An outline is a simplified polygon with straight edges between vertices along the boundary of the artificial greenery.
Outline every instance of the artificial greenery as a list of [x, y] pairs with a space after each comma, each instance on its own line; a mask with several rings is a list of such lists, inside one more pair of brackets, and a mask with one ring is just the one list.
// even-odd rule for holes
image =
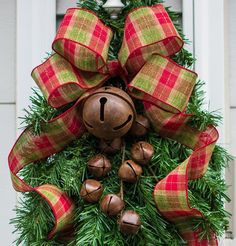
[[[23, 194], [20, 203], [16, 209], [16, 217], [10, 222], [15, 225], [18, 236], [15, 245], [46, 246], [69, 245], [88, 246], [98, 246], [102, 245], [117, 246], [127, 245], [132, 246], [138, 245], [142, 246], [170, 245], [177, 246], [185, 244], [174, 225], [165, 220], [156, 209], [152, 195], [154, 185], [188, 157], [191, 152], [188, 148], [170, 139], [165, 139], [151, 131], [144, 139], [154, 146], [155, 152], [150, 168], [144, 168], [144, 173], [136, 185], [124, 185], [124, 197], [126, 204], [126, 209], [133, 209], [141, 215], [142, 227], [139, 233], [133, 236], [124, 236], [119, 231], [116, 218], [109, 218], [100, 211], [98, 204], [87, 204], [82, 201], [79, 194], [82, 182], [86, 179], [91, 177], [88, 173], [86, 167], [87, 160], [100, 151], [96, 148], [99, 140], [87, 133], [81, 138], [74, 141], [62, 151], [48, 158], [29, 165], [21, 171], [21, 175], [27, 183], [33, 186], [41, 185], [46, 183], [53, 184], [65, 191], [74, 201], [76, 205], [76, 211], [74, 219], [75, 227], [75, 237], [69, 242], [60, 241], [56, 236], [52, 240], [47, 240], [47, 236], [54, 224], [54, 218], [51, 210], [47, 203], [38, 195], [32, 192]], [[194, 229], [203, 228], [201, 238], [209, 237], [212, 229], [218, 235], [222, 235], [227, 227], [229, 214], [224, 210], [224, 202], [229, 200], [226, 194], [227, 187], [222, 176], [222, 172], [231, 158], [222, 147], [216, 146], [206, 174], [200, 179], [189, 182], [189, 197], [191, 206], [200, 209], [205, 218], [201, 218], [194, 220], [192, 225]], [[110, 59], [115, 59], [121, 44], [125, 17], [130, 10], [140, 6], [151, 5], [162, 2], [157, 0], [143, 0], [123, 1], [125, 8], [117, 20], [111, 20], [108, 15], [101, 6], [104, 1], [100, 5], [94, 0], [80, 1], [78, 5], [96, 12], [103, 21], [113, 29], [115, 34], [111, 44], [109, 55]], [[34, 130], [35, 134], [39, 134], [42, 130], [41, 125], [65, 111], [70, 105], [60, 109], [52, 109], [38, 90], [34, 89], [31, 99], [32, 105], [26, 112], [23, 122], [25, 126], [30, 127]], [[204, 95], [202, 88], [203, 83], [199, 80], [194, 89], [186, 111], [193, 114], [189, 123], [193, 127], [203, 130], [210, 124], [217, 126], [220, 122], [221, 118], [219, 114], [202, 110]], [[105, 189], [104, 194], [111, 193], [119, 193], [120, 183], [117, 172], [122, 160], [122, 152], [109, 157], [112, 163], [112, 170], [107, 177], [102, 180]], [[173, 57], [176, 62], [187, 67], [193, 66], [194, 61], [193, 56], [185, 49]], [[137, 139], [126, 137], [126, 144], [125, 157], [130, 158], [130, 147]], [[182, 31], [177, 21], [178, 15], [168, 8], [167, 9], [179, 32], [184, 39]], [[107, 83], [117, 85], [117, 80], [111, 79]], [[118, 80], [123, 87], [122, 81]]]

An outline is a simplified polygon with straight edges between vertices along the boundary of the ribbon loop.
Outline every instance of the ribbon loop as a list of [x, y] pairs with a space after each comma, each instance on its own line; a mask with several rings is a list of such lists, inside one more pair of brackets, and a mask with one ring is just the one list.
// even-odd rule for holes
[[43, 63], [37, 67], [32, 71], [32, 76], [50, 105], [53, 107], [57, 108], [74, 101], [79, 97], [86, 91], [91, 88], [99, 86], [102, 82], [108, 78], [108, 75], [98, 73], [82, 71], [79, 70], [58, 54], [55, 54], [52, 56]]
[[104, 25], [100, 19], [93, 13], [87, 10], [82, 9], [78, 8], [72, 8], [67, 10], [66, 14], [60, 26], [55, 39], [52, 46], [55, 52], [62, 56], [72, 64], [81, 70], [86, 71], [93, 72], [97, 72], [105, 67], [108, 55], [108, 51], [110, 42], [112, 37], [112, 32], [110, 28]]
[[129, 85], [129, 88], [131, 95], [137, 98], [151, 103], [169, 112], [176, 113], [184, 111], [186, 106], [188, 102], [197, 78], [197, 74], [179, 65], [170, 59], [159, 55], [153, 55], [142, 68]]
[[81, 9], [69, 9], [66, 13], [53, 44], [53, 49], [59, 54], [55, 54], [44, 63], [33, 70], [32, 75], [34, 79], [48, 100], [49, 104], [56, 108], [75, 100], [88, 90], [100, 86], [107, 78], [119, 75], [128, 83], [128, 77], [133, 77], [141, 68], [141, 70], [129, 86], [130, 91], [133, 96], [152, 103], [162, 108], [171, 112], [178, 112], [183, 111], [186, 106], [197, 76], [192, 72], [180, 66], [169, 59], [156, 54], [168, 56], [177, 52], [181, 49], [183, 43], [164, 7], [160, 3], [152, 7], [144, 7], [135, 10], [128, 15], [125, 26], [123, 43], [119, 55], [119, 60], [111, 61], [107, 62], [108, 50], [112, 35], [112, 31], [102, 23], [96, 15], [89, 11]]
[[183, 41], [179, 35], [163, 5], [159, 4], [151, 7], [142, 7], [130, 12], [126, 20], [124, 32], [124, 36], [122, 45], [121, 49], [119, 53], [119, 59], [123, 67], [131, 74], [137, 73], [147, 60], [154, 54], [159, 54], [165, 56], [170, 56], [176, 53], [181, 49], [183, 45]]

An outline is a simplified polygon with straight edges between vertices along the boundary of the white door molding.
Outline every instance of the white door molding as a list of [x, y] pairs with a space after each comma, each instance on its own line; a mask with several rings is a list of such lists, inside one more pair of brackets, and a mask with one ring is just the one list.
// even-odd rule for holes
[[219, 0], [215, 0], [214, 3], [210, 0], [194, 0], [194, 52], [197, 60], [196, 63], [195, 68], [201, 79], [206, 82], [207, 109], [211, 111], [219, 110], [223, 118], [223, 124], [218, 128], [220, 135], [219, 143], [220, 143], [227, 147], [229, 143], [227, 133], [229, 113], [228, 79], [228, 74], [226, 70], [226, 65], [227, 59], [226, 55], [225, 22], [225, 6], [227, 1]]
[[185, 44], [185, 48], [189, 51], [195, 56], [194, 53], [194, 0], [183, 0], [182, 6], [183, 24], [183, 30], [184, 34], [189, 41], [190, 42], [189, 44]]
[[194, 54], [194, 56], [197, 60], [195, 65], [195, 69], [198, 74], [200, 79], [206, 82], [205, 90], [206, 92], [206, 108], [212, 111], [219, 110], [223, 117], [223, 124], [218, 128], [221, 136], [219, 142], [225, 145], [229, 145], [229, 139], [227, 135], [227, 127], [229, 112], [228, 78], [227, 67], [226, 36], [225, 21], [226, 1], [220, 0], [214, 0], [214, 7], [211, 0], [183, 0], [183, 26], [184, 32], [187, 38], [192, 41], [192, 45], [185, 46]]
[[[42, 60], [46, 57], [46, 52], [51, 52], [51, 44], [54, 38], [56, 27], [56, 0], [33, 0], [29, 1], [21, 0], [17, 0], [17, 42], [16, 79], [16, 113], [17, 117], [22, 116], [22, 109], [27, 108], [30, 103], [29, 96], [33, 94], [30, 88], [35, 87], [35, 84], [31, 77], [31, 72], [34, 67], [40, 64]], [[20, 128], [20, 120], [17, 119], [17, 127]], [[17, 136], [20, 132], [18, 129]]]
[[[227, 37], [228, 33], [226, 28], [227, 24], [227, 1], [219, 0], [212, 1], [210, 0], [194, 0], [194, 46], [195, 56], [197, 60], [195, 68], [201, 79], [206, 82], [206, 108], [211, 111], [219, 110], [219, 111], [223, 118], [222, 124], [218, 128], [220, 135], [220, 137], [217, 143], [229, 150], [230, 142], [230, 124], [229, 126], [230, 107], [228, 61], [228, 56]], [[225, 177], [227, 184], [231, 186], [229, 190], [229, 194], [232, 200], [230, 204], [226, 204], [226, 209], [233, 214], [230, 223], [228, 232], [226, 236], [234, 237], [235, 231], [235, 224], [234, 217], [236, 213], [235, 204], [234, 169], [233, 165], [230, 170], [226, 170]], [[224, 241], [225, 246], [228, 241]]]
[[[186, 46], [194, 55], [197, 60], [195, 66], [195, 71], [199, 74], [199, 78], [206, 83], [204, 90], [206, 91], [206, 106], [205, 108], [211, 111], [219, 110], [223, 118], [223, 124], [218, 127], [220, 135], [219, 144], [229, 149], [229, 133], [230, 135], [229, 126], [229, 117], [230, 107], [228, 61], [228, 51], [227, 42], [228, 30], [227, 26], [228, 1], [220, 0], [210, 1], [212, 0], [183, 0], [183, 22], [184, 32], [187, 38], [193, 41], [191, 46]], [[234, 169], [230, 172], [226, 173], [226, 179], [228, 184], [233, 184]], [[234, 201], [226, 208], [233, 214], [235, 214]], [[229, 241], [226, 240], [219, 245], [229, 245], [229, 242], [233, 244], [233, 240]], [[234, 187], [232, 187], [230, 191], [232, 199], [234, 200], [234, 192], [233, 194]], [[229, 229], [234, 232], [233, 220], [232, 220]]]

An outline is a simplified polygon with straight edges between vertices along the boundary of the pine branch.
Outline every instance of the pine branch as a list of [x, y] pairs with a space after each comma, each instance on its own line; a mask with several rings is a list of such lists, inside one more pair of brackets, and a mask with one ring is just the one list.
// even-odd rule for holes
[[38, 240], [46, 242], [47, 240], [47, 235], [49, 230], [53, 228], [54, 218], [49, 206], [40, 196], [35, 193], [27, 193], [29, 194], [24, 194], [17, 207], [15, 211], [17, 217], [11, 220], [11, 224], [14, 224], [16, 229], [15, 231], [19, 236], [15, 242], [17, 246], [22, 244], [27, 245], [37, 245], [36, 242]]
[[25, 114], [24, 117], [19, 117], [22, 121], [23, 128], [32, 127], [35, 134], [39, 135], [41, 132], [42, 128], [42, 124], [44, 124], [56, 117], [64, 112], [72, 106], [72, 104], [70, 103], [58, 109], [56, 109], [50, 106], [47, 101], [44, 97], [39, 89], [35, 87], [36, 88], [32, 88], [32, 96], [30, 96], [31, 106], [30, 105], [28, 109], [23, 110]]
[[[108, 218], [100, 212], [98, 204], [94, 205], [88, 205], [83, 203], [79, 197], [79, 192], [82, 182], [87, 178], [91, 178], [87, 172], [86, 168], [86, 164], [89, 158], [96, 154], [96, 141], [91, 135], [85, 135], [84, 137], [74, 142], [63, 151], [45, 160], [29, 166], [22, 171], [22, 175], [26, 177], [31, 185], [39, 185], [45, 183], [50, 183], [56, 185], [73, 197], [78, 207], [77, 215], [75, 219], [77, 227], [77, 231], [74, 243], [80, 245], [81, 240], [93, 240], [91, 245], [100, 245], [98, 240], [104, 240], [104, 245], [116, 245], [116, 241], [123, 246], [126, 241], [132, 242], [151, 243], [158, 239], [159, 245], [173, 243], [173, 245], [182, 245], [181, 239], [173, 225], [164, 220], [157, 212], [152, 196], [152, 190], [156, 182], [154, 178], [149, 176], [149, 172], [146, 168], [140, 181], [135, 186], [125, 185], [125, 193], [126, 209], [133, 209], [141, 215], [143, 225], [141, 231], [136, 237], [124, 238], [120, 233], [117, 227], [116, 220]], [[227, 198], [225, 192], [226, 186], [219, 174], [220, 172], [210, 170], [203, 178], [190, 183], [190, 198], [192, 206], [201, 209], [208, 220], [208, 228], [217, 228], [216, 232], [221, 235], [227, 225], [226, 213], [223, 209], [223, 199]], [[151, 166], [159, 179], [163, 178], [189, 155], [189, 150], [171, 140], [159, 138], [155, 133], [150, 133], [148, 141], [153, 144], [156, 151]], [[41, 242], [45, 238], [52, 227], [52, 220], [49, 226], [48, 218], [44, 218], [44, 222], [39, 225], [47, 225], [45, 230], [45, 227], [40, 228], [40, 233], [37, 233], [38, 228], [33, 228], [34, 234], [30, 229], [27, 234], [27, 229], [26, 225], [32, 220], [32, 215], [36, 214], [48, 214], [48, 205], [43, 212], [29, 204], [35, 204], [35, 200], [31, 200], [22, 208], [17, 208], [22, 212], [17, 220], [12, 221], [18, 225], [18, 230], [25, 228], [23, 234], [28, 241], [32, 239]], [[109, 156], [113, 165], [113, 170], [106, 179], [102, 180], [105, 190], [104, 194], [111, 193], [118, 193], [120, 184], [117, 174], [118, 169], [121, 163], [121, 154], [119, 153], [113, 157]], [[215, 168], [215, 163], [224, 164], [228, 157], [226, 153], [224, 157], [219, 157], [220, 149], [216, 148], [210, 166]], [[194, 222], [193, 227], [198, 226], [202, 226], [205, 220]], [[106, 244], [111, 237], [117, 239], [110, 244]], [[129, 140], [127, 151], [127, 156], [129, 156], [129, 149], [132, 144]], [[215, 210], [217, 213], [218, 217], [211, 217]], [[209, 207], [212, 201], [214, 201], [214, 208]], [[87, 231], [86, 238], [81, 231]], [[30, 192], [24, 196], [33, 196]], [[94, 215], [98, 219], [94, 222]], [[216, 203], [216, 197], [220, 202]], [[94, 229], [96, 233], [96, 237], [94, 237]], [[107, 228], [113, 228], [109, 231]], [[32, 228], [30, 224], [28, 228]], [[208, 231], [204, 231], [205, 235]]]

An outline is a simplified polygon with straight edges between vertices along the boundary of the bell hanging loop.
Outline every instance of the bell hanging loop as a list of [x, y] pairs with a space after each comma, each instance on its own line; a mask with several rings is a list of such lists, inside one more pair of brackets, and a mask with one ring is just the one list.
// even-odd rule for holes
[[106, 12], [110, 14], [110, 18], [113, 19], [117, 19], [118, 17], [118, 15], [121, 11], [124, 6], [124, 4], [119, 0], [107, 0], [105, 4], [104, 3], [103, 7], [106, 11]]

